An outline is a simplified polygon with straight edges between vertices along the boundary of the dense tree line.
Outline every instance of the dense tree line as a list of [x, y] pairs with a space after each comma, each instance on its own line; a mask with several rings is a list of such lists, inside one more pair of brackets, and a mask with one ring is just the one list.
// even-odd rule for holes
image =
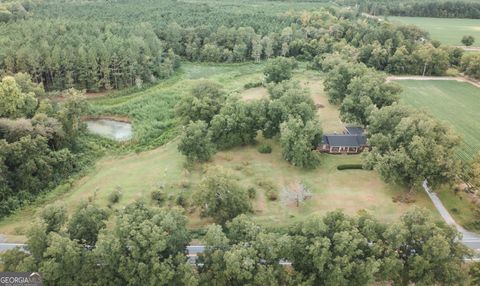
[[0, 67], [3, 73], [29, 72], [35, 82], [42, 82], [48, 90], [74, 87], [80, 89], [94, 90], [126, 87], [154, 81], [170, 76], [178, 65], [178, 56], [191, 61], [226, 62], [257, 61], [279, 56], [294, 57], [311, 60], [336, 51], [349, 51], [352, 57], [372, 67], [394, 73], [405, 73], [435, 75], [444, 73], [451, 61], [450, 53], [436, 46], [422, 44], [422, 40], [427, 38], [426, 34], [418, 28], [359, 18], [353, 13], [324, 9], [308, 12], [284, 14], [280, 15], [251, 13], [242, 8], [238, 11], [223, 5], [216, 6], [210, 3], [186, 5], [167, 1], [150, 1], [144, 0], [134, 5], [146, 14], [135, 14], [134, 22], [130, 4], [122, 1], [109, 2], [113, 7], [106, 9], [102, 1], [81, 2], [83, 4], [48, 2], [35, 9], [35, 18], [10, 22], [0, 28], [6, 36], [1, 38], [0, 43], [4, 48], [0, 54]]
[[[271, 231], [259, 225], [246, 215], [237, 216], [222, 225], [209, 225], [202, 239], [206, 250], [189, 263], [186, 254], [186, 246], [190, 243], [191, 233], [186, 227], [187, 219], [181, 209], [147, 208], [144, 203], [137, 202], [112, 215], [92, 204], [80, 204], [69, 218], [64, 207], [52, 206], [40, 212], [28, 232], [27, 251], [11, 250], [4, 252], [1, 256], [5, 271], [30, 271], [41, 272], [45, 285], [317, 285], [370, 285], [375, 282], [399, 285], [443, 285], [464, 284], [467, 276], [462, 262], [468, 251], [458, 241], [459, 235], [453, 228], [435, 222], [425, 210], [413, 209], [405, 214], [397, 223], [385, 225], [366, 215], [350, 218], [338, 210], [323, 217], [313, 216], [298, 224], [290, 226], [285, 230]], [[106, 228], [107, 219], [113, 222]]]
[[74, 150], [79, 148], [76, 144], [76, 139], [82, 127], [80, 116], [88, 108], [82, 94], [75, 90], [69, 90], [63, 93], [65, 98], [62, 102], [53, 102], [44, 96], [44, 91], [42, 86], [32, 82], [27, 74], [20, 73], [13, 76], [3, 77], [0, 84], [0, 216], [5, 216], [20, 206], [33, 199], [40, 193], [53, 187], [71, 174], [79, 165]]
[[429, 0], [423, 1], [399, 1], [377, 0], [360, 0], [354, 2], [357, 2], [359, 6], [359, 10], [373, 15], [391, 15], [400, 16], [423, 17], [448, 18], [463, 18], [480, 19], [480, 3], [469, 0], [465, 1], [433, 1]]
[[178, 64], [177, 59], [173, 52], [166, 49], [165, 45], [159, 40], [151, 26], [147, 24], [140, 24], [128, 26], [123, 26], [113, 23], [91, 21], [87, 22], [26, 20], [8, 25], [8, 35], [0, 40], [3, 49], [0, 55], [3, 73], [28, 72], [34, 81], [41, 83], [49, 90], [60, 90], [71, 88], [93, 90], [119, 88], [136, 85], [141, 87], [143, 83], [154, 82], [158, 79], [165, 78], [171, 75]]

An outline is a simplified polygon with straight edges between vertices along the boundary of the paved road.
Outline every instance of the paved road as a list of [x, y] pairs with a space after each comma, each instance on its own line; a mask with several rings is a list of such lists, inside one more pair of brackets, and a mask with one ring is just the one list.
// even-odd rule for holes
[[26, 246], [25, 244], [11, 243], [0, 243], [0, 252], [2, 252], [8, 250], [13, 249], [17, 247], [22, 248]]
[[[188, 246], [187, 247], [187, 255], [190, 256], [197, 256], [198, 253], [202, 253], [204, 251], [205, 247], [206, 246], [200, 245], [190, 245]], [[23, 248], [27, 245], [26, 244], [14, 243], [0, 243], [0, 252], [16, 248], [16, 247]]]
[[476, 251], [480, 251], [480, 235], [472, 232], [468, 231], [458, 224], [455, 221], [438, 197], [431, 189], [428, 185], [426, 179], [422, 185], [427, 194], [430, 198], [440, 214], [447, 224], [452, 225], [463, 235], [461, 242], [468, 247]]

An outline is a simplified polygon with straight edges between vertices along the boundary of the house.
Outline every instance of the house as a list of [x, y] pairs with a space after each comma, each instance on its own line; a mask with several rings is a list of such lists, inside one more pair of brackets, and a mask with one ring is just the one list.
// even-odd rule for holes
[[367, 146], [367, 141], [364, 132], [363, 128], [359, 127], [346, 127], [343, 134], [327, 134], [323, 135], [323, 140], [322, 144], [317, 147], [317, 150], [323, 153], [338, 154], [357, 154], [362, 152]]

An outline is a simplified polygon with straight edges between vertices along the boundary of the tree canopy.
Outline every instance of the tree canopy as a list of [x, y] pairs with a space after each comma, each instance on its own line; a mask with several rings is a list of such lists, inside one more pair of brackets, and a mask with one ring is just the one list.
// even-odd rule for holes
[[458, 163], [455, 159], [455, 149], [459, 143], [459, 137], [446, 125], [434, 119], [427, 114], [414, 111], [402, 105], [395, 104], [373, 112], [371, 116], [369, 128], [369, 143], [372, 149], [366, 156], [366, 166], [376, 169], [386, 181], [403, 184], [412, 187], [419, 184], [426, 179], [430, 184], [435, 185], [451, 181], [458, 170]]
[[287, 58], [281, 57], [276, 57], [276, 58], [269, 60], [266, 65], [264, 69], [264, 73], [266, 77], [266, 82], [273, 82], [278, 83], [291, 78], [292, 74], [292, 70], [296, 67], [296, 63], [294, 59]]
[[241, 214], [247, 213], [251, 211], [251, 204], [248, 195], [247, 190], [242, 187], [231, 175], [220, 169], [210, 170], [209, 172], [200, 183], [197, 188], [195, 196], [195, 205], [200, 208], [202, 216], [211, 217], [216, 223], [223, 224]]
[[322, 137], [322, 131], [319, 122], [315, 120], [310, 120], [305, 123], [300, 119], [292, 117], [287, 121], [282, 123], [280, 127], [281, 131], [280, 141], [282, 146], [282, 154], [284, 159], [296, 166], [304, 168], [315, 168], [320, 162], [319, 153], [314, 149], [321, 143]]
[[191, 122], [186, 126], [185, 126], [182, 134], [180, 138], [180, 142], [178, 146], [178, 150], [187, 157], [187, 162], [203, 162], [208, 161], [215, 152], [215, 145], [212, 143], [208, 129], [207, 123], [200, 120], [195, 122]]

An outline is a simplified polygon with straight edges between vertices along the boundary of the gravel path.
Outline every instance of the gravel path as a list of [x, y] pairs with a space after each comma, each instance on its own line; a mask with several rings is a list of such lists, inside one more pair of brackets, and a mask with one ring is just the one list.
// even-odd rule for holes
[[456, 77], [436, 76], [387, 76], [387, 81], [411, 80], [452, 80], [460, 82], [464, 82], [469, 83], [475, 86], [480, 88], [480, 82], [477, 81], [469, 78], [463, 77]]

